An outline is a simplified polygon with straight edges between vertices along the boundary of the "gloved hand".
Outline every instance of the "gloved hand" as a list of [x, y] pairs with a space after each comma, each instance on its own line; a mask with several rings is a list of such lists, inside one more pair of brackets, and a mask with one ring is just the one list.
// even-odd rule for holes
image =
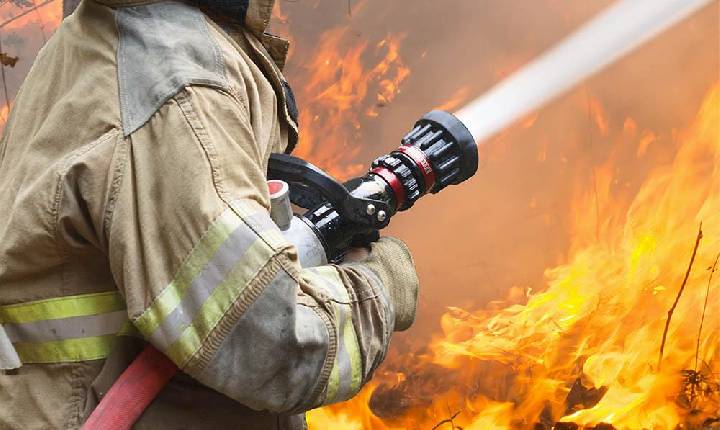
[[345, 257], [345, 262], [352, 262], [361, 264], [375, 273], [379, 278], [389, 294], [395, 310], [395, 331], [403, 331], [410, 327], [414, 321], [416, 311], [419, 283], [413, 259], [407, 246], [398, 239], [390, 237], [382, 237], [379, 241], [372, 243], [369, 250], [365, 248], [353, 248], [348, 251]]

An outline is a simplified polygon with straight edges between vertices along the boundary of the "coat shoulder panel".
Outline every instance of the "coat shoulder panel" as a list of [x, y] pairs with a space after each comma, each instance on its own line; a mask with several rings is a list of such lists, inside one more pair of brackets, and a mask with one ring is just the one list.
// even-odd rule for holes
[[194, 84], [223, 88], [227, 87], [224, 62], [219, 46], [210, 34], [205, 16], [197, 8], [178, 2], [163, 2], [118, 8], [114, 10], [119, 36], [117, 57], [121, 112], [123, 133], [126, 137], [144, 125], [165, 102], [186, 86]]

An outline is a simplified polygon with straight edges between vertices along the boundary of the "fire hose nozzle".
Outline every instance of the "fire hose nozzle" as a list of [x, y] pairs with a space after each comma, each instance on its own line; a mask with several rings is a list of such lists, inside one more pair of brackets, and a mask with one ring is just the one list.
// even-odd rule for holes
[[407, 210], [421, 197], [429, 193], [436, 193], [451, 185], [456, 185], [472, 177], [478, 169], [478, 149], [473, 137], [464, 124], [452, 114], [435, 109], [417, 121], [411, 131], [405, 135], [398, 148], [376, 159], [366, 174], [343, 183], [339, 182], [317, 167], [298, 158], [283, 154], [273, 154], [270, 159], [267, 178], [285, 180], [289, 185], [291, 203], [308, 210], [301, 217], [314, 231], [325, 250], [328, 261], [337, 261], [349, 246], [367, 243], [378, 237], [378, 231], [387, 226], [392, 216], [399, 211]]
[[478, 149], [473, 137], [464, 124], [452, 114], [441, 110], [434, 110], [424, 115], [404, 137], [401, 146], [388, 154], [380, 157], [373, 162], [371, 171], [386, 180], [396, 195], [397, 210], [408, 210], [420, 197], [428, 193], [437, 193], [449, 185], [456, 185], [470, 178], [476, 173], [478, 166]]

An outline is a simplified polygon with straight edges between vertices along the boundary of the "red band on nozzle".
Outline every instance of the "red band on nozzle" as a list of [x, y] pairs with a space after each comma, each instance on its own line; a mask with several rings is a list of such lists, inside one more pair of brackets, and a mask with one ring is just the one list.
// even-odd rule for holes
[[381, 177], [392, 188], [395, 195], [396, 205], [396, 210], [399, 210], [401, 206], [405, 203], [406, 195], [405, 188], [395, 174], [383, 167], [377, 167], [373, 169], [372, 168], [371, 172]]
[[402, 145], [395, 150], [406, 155], [413, 160], [421, 172], [422, 172], [425, 185], [425, 193], [429, 192], [435, 184], [435, 174], [430, 163], [422, 150], [415, 146], [407, 145]]

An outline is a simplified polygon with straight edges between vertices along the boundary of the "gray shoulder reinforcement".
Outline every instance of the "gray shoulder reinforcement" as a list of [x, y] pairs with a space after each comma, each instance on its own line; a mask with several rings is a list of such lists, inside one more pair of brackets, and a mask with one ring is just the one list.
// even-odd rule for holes
[[179, 2], [164, 2], [160, 3], [119, 8], [114, 11], [119, 34], [117, 58], [120, 99], [123, 132], [126, 137], [145, 124], [166, 101], [187, 85], [196, 84], [225, 88], [227, 84], [222, 55], [216, 41], [211, 38], [204, 15], [198, 9]]

